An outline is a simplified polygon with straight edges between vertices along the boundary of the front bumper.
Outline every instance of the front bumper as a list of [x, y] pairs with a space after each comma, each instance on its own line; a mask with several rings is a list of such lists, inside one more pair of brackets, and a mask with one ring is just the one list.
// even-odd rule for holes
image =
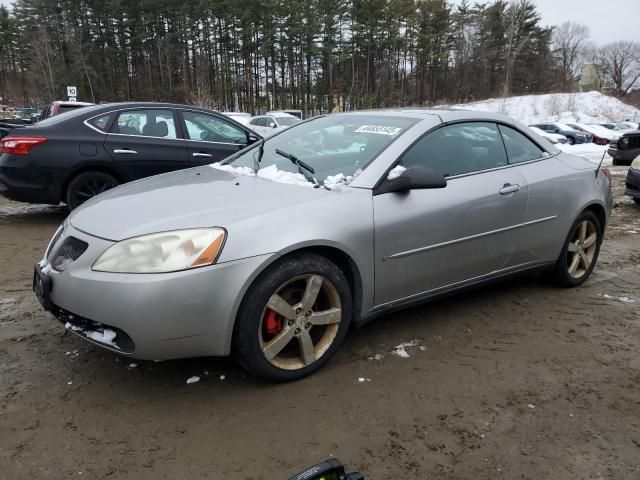
[[640, 153], [640, 149], [634, 148], [629, 149], [609, 148], [607, 152], [613, 159], [618, 160], [632, 162]]
[[[63, 272], [54, 271], [45, 263], [41, 265], [51, 280], [50, 297], [54, 316], [72, 332], [107, 349], [141, 359], [156, 360], [203, 356], [223, 356], [229, 354], [236, 313], [245, 292], [255, 277], [277, 254], [268, 254], [180, 272], [161, 274], [123, 274], [91, 271], [92, 264], [113, 242], [91, 236], [66, 225], [64, 236], [71, 235], [88, 243], [88, 249]], [[104, 328], [117, 333], [114, 343], [119, 347], [89, 337], [86, 332], [99, 330]]]
[[640, 170], [630, 168], [628, 171], [625, 184], [626, 188], [625, 195], [635, 198], [640, 198]]

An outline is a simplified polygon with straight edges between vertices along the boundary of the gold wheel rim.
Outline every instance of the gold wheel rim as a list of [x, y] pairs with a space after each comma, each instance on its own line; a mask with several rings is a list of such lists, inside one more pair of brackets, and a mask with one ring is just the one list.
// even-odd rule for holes
[[298, 370], [309, 366], [322, 357], [333, 343], [337, 335], [342, 318], [342, 306], [340, 296], [336, 288], [330, 280], [318, 274], [308, 274], [293, 278], [280, 286], [269, 299], [262, 313], [258, 331], [259, 345], [264, 356], [273, 366], [286, 370]]
[[577, 279], [583, 277], [589, 270], [592, 266], [597, 248], [598, 235], [596, 226], [592, 221], [588, 220], [581, 221], [574, 231], [568, 246], [567, 255], [567, 269], [570, 276]]

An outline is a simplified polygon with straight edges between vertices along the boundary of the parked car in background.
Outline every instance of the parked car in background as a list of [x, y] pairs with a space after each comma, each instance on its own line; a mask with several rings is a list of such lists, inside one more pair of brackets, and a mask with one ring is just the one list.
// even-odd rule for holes
[[591, 134], [578, 130], [572, 128], [564, 123], [556, 122], [546, 122], [548, 123], [535, 124], [530, 126], [536, 127], [546, 132], [558, 134], [565, 136], [569, 144], [574, 145], [572, 144], [592, 143], [592, 138]]
[[0, 141], [0, 194], [10, 199], [23, 202], [55, 204], [63, 202], [72, 210], [93, 196], [120, 184], [161, 173], [220, 161], [261, 138], [232, 119], [212, 111], [189, 106], [159, 103], [135, 103], [131, 102], [90, 106], [44, 120], [35, 125], [13, 130]]
[[303, 114], [302, 110], [294, 109], [285, 109], [283, 110], [276, 110], [268, 111], [265, 115], [270, 115], [274, 114], [285, 113], [292, 115], [300, 119], [303, 119]]
[[606, 122], [604, 123], [599, 123], [595, 124], [612, 131], [620, 135], [621, 135], [627, 132], [637, 130], [632, 126], [620, 123], [612, 122]]
[[614, 124], [623, 130], [632, 131], [640, 129], [638, 123], [632, 122], [617, 122]]
[[271, 112], [270, 114], [252, 117], [247, 126], [264, 137], [267, 137], [296, 124], [302, 121], [297, 117], [284, 112]]
[[251, 118], [251, 114], [243, 112], [220, 112], [224, 115], [244, 125], [248, 124], [248, 123]]
[[73, 211], [55, 235], [34, 272], [34, 289], [40, 302], [73, 334], [119, 354], [151, 360], [232, 354], [252, 375], [271, 381], [291, 381], [307, 376], [326, 364], [346, 338], [352, 323], [361, 324], [374, 317], [464, 288], [529, 270], [550, 269], [559, 285], [575, 287], [588, 279], [595, 265], [612, 205], [610, 173], [583, 158], [563, 153], [532, 131], [503, 115], [463, 110], [415, 110], [395, 109], [342, 113], [320, 117], [293, 126], [217, 164], [159, 176], [113, 189]]
[[595, 125], [591, 125], [579, 123], [567, 123], [568, 126], [576, 130], [591, 134], [592, 138], [592, 142], [598, 145], [605, 145], [609, 144], [612, 139], [618, 136], [603, 127]]
[[82, 108], [94, 105], [93, 103], [81, 102], [55, 101], [50, 104], [44, 107], [41, 112], [39, 116], [38, 120], [43, 120], [63, 113]]
[[616, 140], [611, 141], [608, 152], [613, 158], [613, 165], [630, 165], [633, 160], [640, 154], [640, 131], [632, 131], [624, 134]]
[[547, 132], [536, 127], [530, 127], [532, 130], [553, 144], [565, 144], [568, 142], [567, 138], [563, 135], [552, 133]]
[[640, 153], [632, 162], [629, 169], [627, 173], [626, 182], [626, 186], [625, 195], [632, 197], [636, 205], [640, 206]]

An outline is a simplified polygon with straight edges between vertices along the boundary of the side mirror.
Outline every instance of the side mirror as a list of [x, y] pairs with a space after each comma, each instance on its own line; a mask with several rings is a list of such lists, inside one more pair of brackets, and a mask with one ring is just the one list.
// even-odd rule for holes
[[248, 143], [249, 145], [254, 143], [260, 140], [260, 138], [254, 134], [248, 134]]
[[270, 122], [269, 125], [269, 127], [274, 128], [276, 128], [277, 127], [275, 123], [276, 122]]
[[343, 465], [338, 459], [333, 458], [311, 467], [293, 476], [288, 480], [364, 480], [364, 476], [361, 474], [356, 472], [347, 474]]
[[443, 188], [447, 186], [447, 180], [443, 175], [430, 169], [420, 166], [414, 166], [405, 170], [397, 177], [391, 180], [385, 178], [381, 185], [377, 188], [375, 193], [379, 194], [395, 192], [406, 192], [411, 190]]

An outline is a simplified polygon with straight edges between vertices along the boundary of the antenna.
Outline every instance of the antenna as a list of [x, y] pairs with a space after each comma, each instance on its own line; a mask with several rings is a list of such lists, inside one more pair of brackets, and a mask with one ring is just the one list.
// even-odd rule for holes
[[601, 168], [602, 164], [604, 160], [604, 158], [607, 152], [606, 148], [605, 147], [602, 158], [596, 170], [595, 175], [597, 179], [598, 175], [598, 174]]

